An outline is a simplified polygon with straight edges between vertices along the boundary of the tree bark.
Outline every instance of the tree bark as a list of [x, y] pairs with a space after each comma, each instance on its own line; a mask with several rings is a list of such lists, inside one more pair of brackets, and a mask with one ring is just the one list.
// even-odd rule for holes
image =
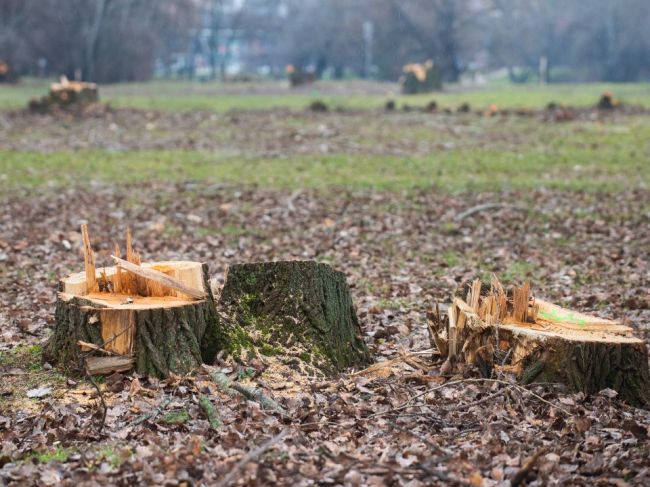
[[514, 373], [521, 382], [528, 384], [535, 382], [552, 382], [565, 384], [570, 390], [590, 395], [608, 387], [618, 392], [620, 398], [635, 406], [650, 408], [650, 374], [646, 344], [640, 339], [633, 336], [631, 328], [610, 320], [602, 319], [565, 309], [542, 300], [532, 298], [528, 284], [506, 293], [497, 280], [487, 287], [476, 280], [472, 285], [465, 300], [456, 297], [448, 310], [449, 320], [444, 324], [437, 315], [432, 315], [432, 339], [442, 355], [448, 357], [451, 364], [459, 361], [477, 366], [483, 376], [490, 377], [495, 369]]
[[330, 266], [310, 261], [282, 261], [278, 262], [240, 264], [231, 266], [228, 271], [225, 284], [219, 302], [220, 311], [231, 317], [231, 321], [225, 324], [229, 341], [224, 346], [234, 354], [239, 354], [257, 350], [265, 355], [288, 355], [327, 372], [339, 371], [350, 366], [367, 364], [371, 358], [361, 335], [361, 331], [344, 274], [333, 270]]

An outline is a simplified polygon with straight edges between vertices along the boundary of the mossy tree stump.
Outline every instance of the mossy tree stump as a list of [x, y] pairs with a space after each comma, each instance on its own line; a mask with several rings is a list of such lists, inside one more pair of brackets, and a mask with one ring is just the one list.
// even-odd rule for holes
[[231, 321], [224, 324], [229, 341], [223, 346], [236, 355], [254, 349], [265, 355], [286, 355], [316, 367], [327, 373], [370, 362], [370, 355], [361, 336], [361, 331], [344, 273], [333, 270], [329, 265], [308, 261], [282, 261], [278, 262], [236, 264], [229, 268], [219, 302], [219, 308]]
[[531, 296], [529, 285], [514, 288], [507, 293], [495, 278], [490, 286], [482, 286], [479, 280], [474, 281], [465, 300], [455, 297], [449, 309], [449, 320], [445, 324], [438, 318], [433, 319], [432, 338], [443, 356], [447, 355], [450, 365], [458, 361], [476, 365], [486, 377], [491, 375], [494, 368], [512, 372], [525, 384], [536, 382], [553, 382], [565, 384], [571, 390], [591, 394], [606, 388], [616, 389], [620, 398], [635, 406], [650, 408], [650, 372], [646, 345], [643, 340], [633, 337], [631, 328], [614, 321], [599, 318], [563, 308]]
[[[56, 310], [54, 331], [44, 349], [44, 360], [69, 371], [85, 368], [91, 374], [101, 374], [132, 369], [141, 374], [164, 377], [171, 373], [184, 374], [206, 362], [211, 364], [217, 352], [218, 332], [218, 319], [214, 300], [208, 282], [207, 265], [196, 262], [184, 261], [141, 263], [138, 255], [133, 253], [127, 236], [127, 262], [116, 266], [96, 269], [86, 232], [83, 228], [86, 268], [85, 272], [70, 275], [60, 281]], [[125, 265], [136, 267], [138, 275], [125, 270]], [[162, 282], [142, 276], [163, 276]]]

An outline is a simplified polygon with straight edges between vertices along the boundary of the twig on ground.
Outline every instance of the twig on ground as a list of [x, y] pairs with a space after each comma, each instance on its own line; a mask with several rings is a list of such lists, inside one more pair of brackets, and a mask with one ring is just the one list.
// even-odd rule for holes
[[289, 416], [283, 407], [275, 401], [267, 396], [260, 390], [254, 387], [250, 387], [239, 384], [232, 381], [223, 373], [210, 371], [209, 375], [213, 382], [225, 393], [230, 396], [236, 395], [240, 395], [245, 398], [259, 403], [263, 409], [271, 410], [280, 414], [285, 417], [289, 417]]
[[547, 450], [547, 449], [543, 447], [538, 450], [533, 455], [524, 465], [521, 469], [516, 472], [512, 479], [510, 483], [511, 487], [518, 487], [526, 478], [531, 471], [538, 460]]
[[478, 400], [465, 404], [459, 404], [459, 405], [446, 408], [441, 408], [446, 412], [459, 411], [482, 404], [499, 396], [505, 393], [510, 390], [510, 387], [504, 387]]
[[156, 418], [172, 401], [172, 396], [164, 398], [158, 408], [152, 411], [143, 414], [134, 420], [131, 424], [132, 426], [136, 426], [142, 423], [147, 420], [152, 420]]
[[[412, 397], [400, 405], [391, 409], [373, 414], [366, 418], [370, 418], [382, 416], [402, 410], [411, 407], [413, 401], [418, 398], [449, 386], [466, 383], [495, 383], [507, 386], [519, 390], [528, 394], [540, 401], [560, 411], [569, 416], [573, 416], [574, 415], [565, 409], [554, 404], [535, 393], [518, 384], [511, 383], [503, 380], [486, 378], [472, 378], [470, 379], [465, 379], [448, 382], [422, 392]], [[428, 405], [418, 405], [428, 407]]]
[[269, 449], [285, 437], [289, 429], [285, 429], [275, 436], [260, 446], [249, 451], [232, 469], [215, 487], [226, 487], [236, 480], [239, 475], [241, 470], [250, 462], [258, 458]]
[[501, 203], [485, 203], [470, 208], [456, 215], [454, 219], [455, 221], [459, 222], [468, 217], [472, 215], [486, 210], [497, 209], [501, 209], [506, 208], [521, 211], [528, 211], [529, 209], [521, 206]]
[[85, 369], [85, 374], [87, 379], [94, 387], [96, 389], [103, 409], [101, 421], [97, 431], [97, 435], [102, 435], [101, 434], [105, 425], [107, 413], [107, 406], [102, 392], [99, 386], [91, 375]]

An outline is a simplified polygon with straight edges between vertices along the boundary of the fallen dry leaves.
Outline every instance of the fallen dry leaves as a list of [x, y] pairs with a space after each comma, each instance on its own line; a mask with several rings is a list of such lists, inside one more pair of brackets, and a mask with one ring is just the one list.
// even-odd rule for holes
[[[589, 399], [551, 385], [537, 385], [522, 391], [505, 376], [480, 382], [472, 369], [452, 378], [442, 377], [435, 353], [412, 354], [429, 348], [425, 313], [433, 301], [445, 302], [459, 285], [479, 273], [495, 272], [512, 279], [533, 277], [546, 298], [586, 311], [627, 319], [647, 340], [650, 336], [650, 236], [649, 191], [604, 195], [547, 191], [449, 195], [433, 191], [387, 192], [308, 191], [290, 192], [185, 183], [120, 187], [103, 186], [7, 195], [0, 214], [0, 348], [7, 350], [45, 340], [52, 320], [57, 277], [79, 269], [81, 247], [77, 229], [83, 220], [92, 224], [99, 265], [109, 263], [109, 242], [119, 239], [127, 223], [133, 227], [138, 249], [148, 259], [193, 259], [209, 262], [218, 289], [227, 265], [239, 261], [299, 258], [325, 261], [348, 274], [367, 342], [378, 360], [391, 360], [389, 373], [345, 375], [300, 383], [262, 359], [244, 364], [226, 361], [215, 364], [233, 379], [254, 382], [289, 411], [289, 419], [261, 408], [259, 404], [223, 394], [203, 372], [164, 381], [118, 374], [100, 384], [107, 404], [106, 424], [100, 436], [97, 431], [102, 412], [95, 389], [82, 380], [61, 378], [53, 370], [27, 370], [17, 363], [2, 369], [0, 478], [7, 483], [50, 485], [122, 484], [214, 485], [236, 468], [233, 485], [507, 485], [538, 452], [527, 485], [647, 485], [650, 480], [650, 412], [628, 407], [607, 390]], [[536, 209], [525, 213], [507, 207], [475, 214], [458, 223], [454, 217], [471, 206], [495, 200]], [[203, 394], [214, 404], [222, 425], [212, 429], [198, 403]], [[52, 386], [50, 394], [27, 399], [26, 391]]]

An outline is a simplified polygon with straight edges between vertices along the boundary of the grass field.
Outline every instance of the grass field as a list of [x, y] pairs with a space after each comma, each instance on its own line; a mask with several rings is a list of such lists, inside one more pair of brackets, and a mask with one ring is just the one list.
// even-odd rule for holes
[[[550, 102], [579, 106], [591, 106], [604, 91], [609, 91], [625, 103], [650, 107], [650, 83], [620, 84], [593, 83], [587, 84], [518, 85], [496, 83], [485, 88], [465, 88], [450, 86], [440, 93], [409, 96], [399, 95], [397, 85], [388, 83], [374, 85], [370, 93], [364, 93], [363, 84], [358, 90], [338, 90], [336, 82], [325, 81], [303, 89], [291, 90], [285, 82], [235, 85], [215, 82], [205, 83], [178, 81], [158, 81], [147, 83], [132, 83], [104, 86], [100, 89], [102, 98], [113, 106], [166, 111], [195, 110], [220, 111], [283, 108], [304, 108], [315, 99], [320, 99], [334, 107], [365, 109], [382, 107], [388, 99], [394, 99], [398, 104], [423, 105], [435, 99], [441, 107], [454, 108], [465, 102], [481, 110], [493, 103], [503, 108], [512, 107], [542, 108]], [[15, 86], [4, 86], [0, 88], [0, 109], [24, 108], [29, 98], [46, 93], [48, 83], [38, 80], [27, 80]]]
[[[226, 90], [240, 89], [245, 85], [195, 84], [175, 82], [106, 86], [102, 91], [103, 98], [117, 107], [161, 109], [153, 113], [120, 110], [103, 118], [59, 119], [29, 115], [5, 115], [6, 121], [0, 127], [0, 188], [51, 187], [96, 181], [112, 183], [193, 180], [247, 184], [270, 188], [331, 187], [395, 189], [433, 187], [450, 191], [477, 191], [538, 187], [618, 191], [634, 187], [647, 187], [650, 180], [650, 120], [646, 115], [586, 118], [564, 123], [525, 117], [488, 117], [401, 112], [386, 114], [380, 108], [386, 97], [377, 94], [385, 85], [360, 85], [371, 93], [361, 97], [355, 84], [345, 93], [323, 97], [343, 106], [365, 108], [341, 113], [314, 114], [303, 108], [317, 93], [282, 94], [283, 84], [254, 85], [266, 94], [233, 94]], [[650, 85], [599, 85], [499, 86], [485, 90], [461, 91], [456, 88], [434, 97], [448, 107], [467, 99], [474, 107], [496, 102], [500, 107], [543, 107], [550, 99], [573, 105], [592, 104], [603, 90], [610, 89], [626, 101], [650, 104]], [[44, 83], [30, 80], [19, 85], [0, 88], [0, 107], [21, 107], [30, 95], [45, 91]], [[402, 97], [398, 100], [421, 106], [432, 97]], [[336, 92], [332, 83], [325, 83], [323, 91]], [[223, 113], [235, 108], [245, 111]], [[285, 108], [264, 110], [277, 105]]]

